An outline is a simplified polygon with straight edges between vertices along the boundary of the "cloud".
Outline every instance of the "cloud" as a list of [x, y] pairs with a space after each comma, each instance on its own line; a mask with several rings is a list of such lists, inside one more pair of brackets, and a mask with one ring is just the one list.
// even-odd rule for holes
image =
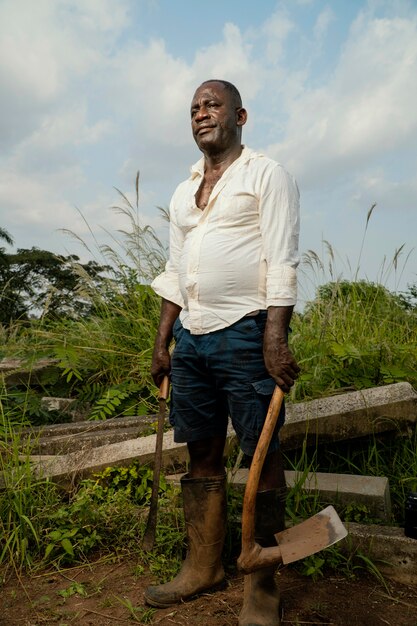
[[286, 131], [286, 139], [279, 144], [269, 146], [269, 151], [276, 156], [281, 155], [293, 170], [297, 172], [306, 185], [324, 184], [347, 171], [360, 169], [368, 159], [415, 143], [417, 138], [417, 19], [376, 18], [362, 12], [354, 23], [340, 59], [328, 84], [311, 89], [306, 82], [292, 102], [288, 103], [289, 119]]
[[87, 2], [64, 0], [57, 2], [53, 0], [38, 0], [34, 2], [4, 0], [0, 5], [0, 81], [2, 92], [0, 127], [3, 149], [11, 146], [39, 126], [44, 116], [50, 114], [69, 92], [75, 94], [78, 86], [78, 100], [86, 98], [81, 89], [82, 82], [102, 61], [103, 56], [111, 46], [126, 22], [127, 3], [123, 0], [115, 4], [107, 0], [91, 0]]
[[277, 11], [267, 20], [262, 29], [263, 36], [266, 38], [266, 59], [269, 63], [276, 64], [282, 60], [283, 50], [287, 39], [289, 35], [295, 28], [294, 23], [290, 20], [285, 11], [281, 9]]
[[335, 15], [333, 11], [330, 6], [326, 6], [317, 17], [314, 27], [314, 36], [317, 41], [321, 41], [328, 31], [330, 25], [335, 19]]
[[[101, 78], [101, 88], [105, 92], [108, 106], [129, 121], [134, 129], [136, 142], [149, 144], [172, 145], [174, 141], [177, 146], [190, 145], [189, 108], [192, 95], [195, 89], [202, 81], [212, 77], [224, 78], [240, 85], [245, 92], [247, 99], [253, 97], [260, 83], [256, 79], [258, 67], [250, 58], [251, 48], [244, 42], [240, 30], [234, 24], [225, 24], [220, 40], [206, 48], [197, 51], [193, 60], [189, 65], [183, 58], [177, 58], [168, 51], [162, 39], [152, 39], [148, 45], [135, 41], [124, 47], [110, 60]], [[123, 94], [129, 94], [128, 101]]]
[[[272, 3], [269, 18], [244, 30], [238, 17], [213, 31], [209, 44], [191, 51], [159, 35], [159, 26], [141, 36], [134, 20], [143, 15], [144, 3], [128, 0], [0, 0], [0, 136], [2, 144], [0, 184], [2, 223], [19, 242], [20, 235], [49, 247], [53, 230], [69, 225], [84, 235], [87, 227], [77, 216], [74, 206], [79, 206], [90, 222], [116, 230], [121, 224], [108, 208], [115, 201], [111, 186], [131, 190], [137, 169], [141, 171], [141, 209], [157, 226], [157, 204], [166, 206], [177, 183], [188, 175], [188, 166], [200, 156], [191, 137], [188, 109], [193, 91], [202, 80], [216, 76], [236, 83], [250, 112], [244, 140], [281, 161], [297, 176], [306, 203], [304, 209], [319, 234], [324, 224], [336, 227], [346, 202], [354, 212], [377, 201], [381, 211], [408, 211], [411, 216], [416, 189], [411, 166], [400, 174], [396, 161], [404, 164], [404, 153], [415, 159], [417, 136], [417, 34], [416, 11], [406, 3], [395, 4], [402, 10], [384, 14], [381, 1], [368, 3], [351, 25], [342, 47], [334, 50], [345, 14], [333, 3], [298, 1], [306, 9], [294, 8], [294, 3]], [[337, 207], [330, 221], [330, 205]]]
[[389, 177], [381, 167], [376, 170], [357, 175], [355, 182], [356, 191], [352, 197], [352, 201], [357, 204], [363, 206], [370, 206], [375, 202], [378, 206], [378, 210], [388, 212], [392, 214], [405, 213], [415, 213], [417, 201], [417, 179], [413, 177], [407, 180], [395, 180]]

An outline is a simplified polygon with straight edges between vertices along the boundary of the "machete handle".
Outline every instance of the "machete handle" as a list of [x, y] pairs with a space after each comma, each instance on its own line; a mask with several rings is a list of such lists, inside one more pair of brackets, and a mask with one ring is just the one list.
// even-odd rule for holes
[[157, 426], [156, 444], [155, 448], [153, 478], [151, 499], [146, 528], [143, 536], [142, 549], [146, 552], [152, 551], [154, 545], [156, 532], [158, 501], [159, 484], [162, 461], [163, 435], [166, 409], [166, 402], [169, 392], [169, 377], [165, 375], [159, 389], [159, 410]]
[[159, 389], [159, 400], [167, 400], [169, 392], [169, 386], [170, 382], [168, 376], [164, 376], [164, 377]]

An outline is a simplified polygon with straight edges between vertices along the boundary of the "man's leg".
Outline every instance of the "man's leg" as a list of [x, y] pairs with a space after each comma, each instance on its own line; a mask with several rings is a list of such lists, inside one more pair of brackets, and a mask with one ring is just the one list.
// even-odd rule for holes
[[[280, 449], [266, 456], [259, 484], [256, 501], [255, 534], [255, 539], [263, 548], [275, 545], [275, 533], [285, 529], [285, 504], [286, 488], [282, 457]], [[243, 606], [239, 618], [239, 626], [280, 626], [280, 599], [279, 592], [275, 579], [276, 566], [273, 565], [259, 570], [244, 577], [244, 593]]]
[[198, 478], [224, 475], [224, 469], [223, 456], [225, 444], [225, 436], [219, 436], [190, 443], [187, 444], [190, 458], [189, 478]]
[[221, 557], [226, 530], [226, 480], [223, 462], [223, 453], [226, 437], [215, 437], [188, 444], [190, 456], [190, 471], [181, 480], [185, 522], [188, 545], [186, 558], [179, 573], [171, 582], [161, 585], [149, 587], [145, 592], [145, 599], [148, 604], [161, 608], [177, 603], [202, 591], [208, 590], [223, 583], [224, 573]]

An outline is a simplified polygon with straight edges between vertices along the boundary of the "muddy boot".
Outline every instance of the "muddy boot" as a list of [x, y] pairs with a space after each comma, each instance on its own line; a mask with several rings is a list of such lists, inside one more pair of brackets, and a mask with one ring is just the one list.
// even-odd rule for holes
[[187, 474], [181, 479], [184, 513], [188, 546], [186, 558], [179, 573], [171, 582], [161, 585], [148, 587], [145, 593], [145, 602], [153, 607], [163, 608], [179, 602], [200, 592], [220, 585], [224, 580], [224, 571], [221, 559], [221, 555], [226, 531], [226, 479], [224, 475], [208, 478], [202, 478], [190, 479]]
[[[275, 573], [278, 566], [273, 565], [244, 576], [244, 591], [243, 606], [239, 618], [239, 626], [280, 626], [280, 600], [279, 591], [275, 579]], [[285, 489], [275, 489], [262, 492], [258, 492], [256, 502], [255, 539], [262, 547], [268, 547], [276, 545], [274, 534], [285, 529]]]

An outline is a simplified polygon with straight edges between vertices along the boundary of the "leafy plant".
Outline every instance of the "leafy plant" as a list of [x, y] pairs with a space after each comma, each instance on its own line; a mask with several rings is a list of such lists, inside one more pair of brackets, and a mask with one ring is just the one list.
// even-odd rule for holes
[[302, 567], [301, 571], [303, 575], [310, 577], [314, 580], [316, 580], [320, 577], [324, 576], [323, 567], [325, 563], [325, 559], [320, 555], [314, 554], [304, 559], [302, 563]]
[[[148, 505], [150, 501], [152, 491], [153, 475], [153, 470], [148, 466], [139, 464], [139, 461], [135, 461], [129, 465], [121, 467], [108, 467], [101, 472], [94, 475], [96, 481], [96, 485], [102, 490], [103, 496], [112, 495], [121, 489], [135, 503], [139, 505]], [[159, 492], [162, 497], [167, 493], [170, 488], [166, 482], [165, 477], [161, 474], [160, 479]]]
[[88, 597], [88, 592], [84, 584], [74, 581], [66, 588], [57, 592], [59, 595], [66, 599], [74, 595], [78, 595], [82, 597]]
[[156, 613], [156, 609], [148, 607], [149, 608], [141, 607], [135, 607], [132, 603], [128, 598], [121, 598], [115, 595], [115, 599], [126, 608], [129, 612], [131, 619], [139, 623], [143, 624], [147, 624], [152, 623], [153, 617]]
[[328, 548], [317, 554], [312, 555], [303, 560], [301, 563], [296, 565], [297, 569], [304, 575], [310, 577], [314, 580], [324, 576], [326, 572], [333, 571], [347, 578], [356, 578], [360, 573], [365, 571], [369, 574], [376, 578], [379, 583], [387, 589], [387, 583], [376, 562], [372, 561], [368, 556], [363, 554], [361, 551], [350, 546], [343, 548], [337, 545]]

